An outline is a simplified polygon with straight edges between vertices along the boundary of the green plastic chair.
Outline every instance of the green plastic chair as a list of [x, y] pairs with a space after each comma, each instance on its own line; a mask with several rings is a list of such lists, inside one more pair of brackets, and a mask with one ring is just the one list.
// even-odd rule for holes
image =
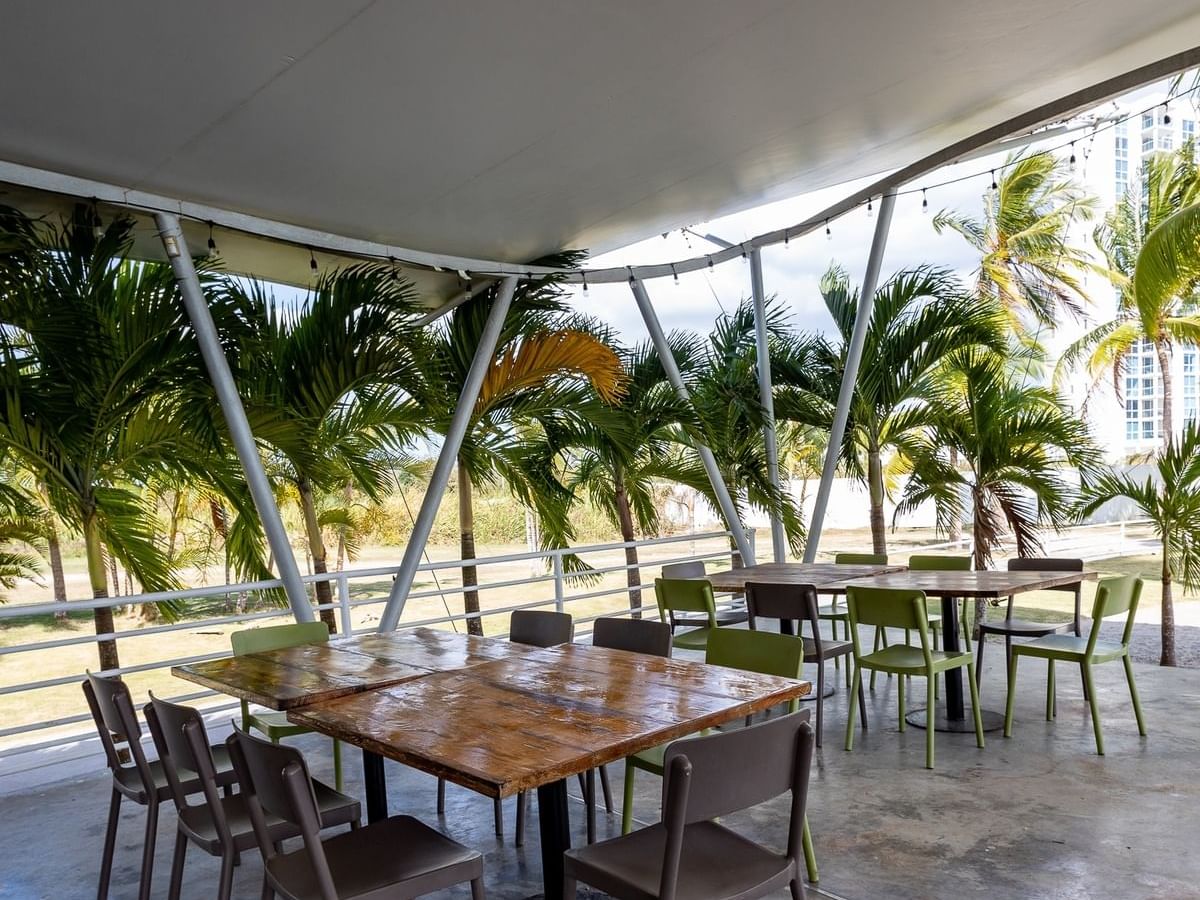
[[[1022, 656], [1046, 659], [1048, 667], [1046, 717], [1049, 722], [1056, 716], [1054, 665], [1056, 661], [1079, 664], [1091, 713], [1098, 756], [1104, 754], [1102, 727], [1099, 712], [1098, 696], [1094, 686], [1092, 669], [1093, 665], [1122, 659], [1140, 736], [1147, 735], [1135, 681], [1129, 647], [1137, 609], [1144, 583], [1143, 579], [1133, 576], [1108, 577], [1100, 581], [1093, 606], [1091, 631], [1086, 639], [1068, 634], [1055, 634], [1013, 646], [1006, 707], [1004, 736], [1011, 737], [1014, 710], [1016, 677], [1018, 661]], [[1122, 614], [1127, 615], [1120, 643], [1099, 640], [1100, 625], [1103, 619]]]
[[[831, 636], [833, 640], [838, 640], [838, 623], [841, 623], [844, 634], [843, 640], [849, 640], [849, 618], [846, 609], [839, 607], [837, 595], [834, 595], [829, 605], [819, 608], [818, 613], [819, 619], [830, 621]], [[844, 552], [835, 554], [834, 563], [838, 565], [888, 565], [888, 554]], [[846, 686], [850, 687], [852, 677], [848, 665], [845, 672]], [[840, 657], [834, 657], [835, 669], [841, 669]]]
[[[321, 621], [255, 628], [234, 632], [231, 636], [232, 649], [235, 656], [264, 652], [309, 644], [326, 643], [329, 639], [328, 627]], [[273, 743], [277, 743], [283, 738], [301, 734], [310, 733], [311, 729], [290, 723], [283, 711], [262, 711], [251, 714], [248, 703], [244, 698], [241, 702], [242, 730], [256, 729]], [[343, 787], [343, 777], [340, 741], [333, 739], [333, 756], [336, 789], [341, 791]]]
[[[706, 663], [761, 674], [797, 679], [801, 679], [804, 659], [804, 643], [795, 637], [778, 633], [714, 627], [709, 635], [706, 650]], [[664, 774], [664, 759], [668, 744], [663, 744], [627, 758], [625, 763], [622, 835], [631, 833], [635, 773], [639, 769], [660, 777]], [[815, 884], [818, 880], [818, 870], [806, 815], [803, 830], [803, 846], [809, 880]], [[788, 707], [789, 714], [799, 710], [799, 700], [792, 700]]]
[[[927, 611], [927, 599], [924, 592], [916, 590], [853, 587], [848, 590], [847, 597], [856, 664], [852, 691], [857, 691], [863, 668], [897, 675], [897, 685], [900, 732], [906, 731], [905, 687], [906, 675], [927, 678], [927, 707], [931, 719], [935, 708], [936, 675], [955, 668], [967, 667], [977, 744], [981, 748], [985, 746], [972, 653], [968, 651], [949, 653], [933, 649]], [[915, 631], [920, 639], [920, 646], [894, 644], [868, 654], [862, 654], [858, 630], [860, 625], [874, 625], [878, 627], [904, 629], [907, 634]], [[926, 768], [934, 769], [936, 728], [926, 727]], [[846, 734], [846, 751], [853, 750], [854, 718], [852, 714], [848, 718]]]
[[708, 580], [694, 579], [656, 578], [655, 590], [661, 621], [671, 622], [675, 613], [703, 613], [707, 621], [707, 625], [678, 633], [673, 636], [672, 643], [675, 648], [705, 651], [710, 634], [718, 629], [715, 599], [711, 584]]

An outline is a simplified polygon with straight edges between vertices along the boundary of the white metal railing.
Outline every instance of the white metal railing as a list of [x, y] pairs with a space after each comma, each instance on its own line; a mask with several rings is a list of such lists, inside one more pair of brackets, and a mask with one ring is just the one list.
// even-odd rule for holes
[[[633, 593], [641, 591], [645, 616], [658, 618], [656, 603], [643, 595], [653, 591], [653, 582], [642, 570], [658, 571], [665, 564], [696, 560], [733, 562], [737, 552], [731, 549], [729, 532], [717, 531], [642, 540], [523, 552], [462, 560], [427, 561], [417, 571], [429, 574], [461, 569], [465, 562], [484, 570], [540, 561], [546, 574], [503, 577], [465, 588], [457, 584], [411, 591], [402, 628], [458, 624], [471, 619], [505, 615], [517, 609], [551, 607], [559, 611], [577, 611], [575, 623], [585, 626], [600, 616], [630, 612]], [[81, 702], [64, 701], [58, 707], [80, 710], [70, 715], [39, 717], [37, 721], [14, 722], [17, 717], [4, 707], [8, 701], [79, 683], [85, 672], [67, 667], [52, 676], [0, 684], [0, 757], [80, 740], [91, 732], [65, 731], [66, 727], [91, 721]], [[221, 611], [217, 614], [100, 634], [91, 633], [49, 638], [0, 646], [0, 663], [21, 659], [21, 655], [113, 641], [121, 648], [142, 647], [141, 639], [183, 632], [202, 633], [207, 629], [271, 619], [291, 620], [291, 611], [285, 606], [239, 612]], [[104, 608], [139, 607], [168, 601], [191, 602], [251, 596], [282, 587], [279, 578], [119, 597], [0, 606], [0, 627], [15, 620], [38, 619]], [[315, 610], [335, 609], [340, 634], [347, 635], [374, 629], [365, 613], [386, 603], [387, 590], [372, 592], [363, 581], [392, 578], [399, 566], [381, 566], [303, 576], [306, 586], [325, 581], [334, 587], [332, 602], [314, 605]], [[174, 666], [228, 656], [227, 644], [218, 651], [144, 660], [97, 673], [127, 676], [161, 672]], [[638, 566], [599, 558], [587, 572], [568, 572], [563, 561], [568, 554], [583, 558], [622, 553], [629, 547], [666, 553], [639, 560]], [[516, 602], [488, 605], [487, 593], [525, 586], [545, 591]], [[450, 597], [461, 598], [466, 590], [480, 594], [482, 609], [477, 613], [451, 612]], [[597, 585], [608, 575], [626, 572], [638, 568], [638, 584]], [[220, 696], [212, 691], [194, 691], [168, 698], [177, 701], [194, 701]], [[441, 616], [422, 609], [421, 601], [440, 600], [446, 612]], [[52, 730], [56, 733], [52, 739], [34, 741], [34, 735]], [[724, 597], [718, 605], [729, 606], [734, 598]]]

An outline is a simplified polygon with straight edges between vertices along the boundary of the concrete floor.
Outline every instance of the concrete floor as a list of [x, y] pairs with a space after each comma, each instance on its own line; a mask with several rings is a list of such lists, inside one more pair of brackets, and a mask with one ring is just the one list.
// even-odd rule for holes
[[[938, 734], [938, 769], [923, 770], [923, 731], [897, 732], [894, 683], [883, 684], [868, 699], [871, 729], [849, 754], [842, 749], [845, 689], [826, 701], [826, 740], [813, 775], [810, 814], [821, 871], [820, 888], [809, 895], [864, 900], [871, 898], [1104, 898], [1200, 898], [1200, 671], [1138, 666], [1137, 673], [1150, 735], [1138, 737], [1119, 664], [1097, 670], [1108, 756], [1095, 756], [1090, 720], [1076, 680], [1060, 667], [1058, 720], [1050, 724], [1043, 719], [1044, 666], [1023, 661], [1014, 739], [989, 734], [987, 749], [977, 750], [971, 735]], [[54, 781], [54, 774], [71, 768], [53, 765], [0, 781], [0, 899], [94, 897], [109, 786], [107, 775], [88, 761], [89, 774]], [[485, 854], [489, 897], [507, 900], [541, 892], [536, 813], [521, 851], [512, 846], [513, 801], [506, 801], [506, 837], [502, 842], [493, 835], [490, 801], [451, 785], [446, 817], [437, 819], [433, 779], [389, 762], [391, 810], [418, 816]], [[135, 896], [144, 811], [127, 803], [120, 829], [111, 897]], [[726, 820], [764, 842], [779, 845], [785, 839], [786, 797]], [[190, 851], [183, 894], [191, 900], [215, 896], [217, 861]], [[165, 896], [174, 828], [174, 815], [166, 811], [160, 824], [154, 896]], [[235, 897], [257, 898], [261, 882], [261, 861], [249, 854], [236, 874]], [[655, 817], [660, 787], [655, 779], [639, 775], [635, 815], [646, 822]], [[310, 736], [299, 740], [319, 777], [330, 779], [328, 741]], [[984, 681], [984, 707], [1003, 709], [1003, 671], [994, 658]], [[349, 792], [361, 791], [356, 753], [348, 753]], [[619, 819], [601, 815], [601, 837], [618, 834]], [[577, 842], [582, 840], [582, 805], [571, 804]], [[619, 804], [621, 767], [610, 767]], [[438, 897], [469, 897], [465, 888]]]

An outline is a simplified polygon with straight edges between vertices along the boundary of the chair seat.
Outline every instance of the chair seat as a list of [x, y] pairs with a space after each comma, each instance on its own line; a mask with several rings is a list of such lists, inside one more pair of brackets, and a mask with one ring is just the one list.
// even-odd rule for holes
[[[861, 656], [859, 660], [860, 667], [902, 674], [918, 674], [926, 670], [925, 656], [921, 648], [903, 644], [894, 644], [881, 650]], [[968, 652], [958, 652], [932, 651], [931, 655], [934, 671], [941, 671], [966, 665], [972, 661], [972, 654]]]
[[261, 711], [250, 714], [248, 723], [250, 727], [256, 729], [273, 741], [286, 737], [309, 733], [310, 729], [306, 727], [294, 724], [288, 721], [286, 712], [278, 711]]
[[[323, 850], [339, 898], [414, 897], [481, 877], [483, 872], [483, 857], [412, 817], [395, 816], [354, 831], [339, 834], [323, 842]], [[266, 865], [270, 880], [278, 892], [294, 900], [321, 900], [321, 893], [308, 853], [303, 848], [273, 857]]]
[[[1030, 642], [1013, 646], [1013, 654], [1049, 659], [1061, 659], [1079, 661], [1087, 659], [1088, 637], [1077, 637], [1072, 634], [1052, 634]], [[1123, 657], [1127, 652], [1119, 642], [1097, 641], [1090, 658], [1090, 662], [1102, 662]]]
[[[145, 804], [147, 800], [141, 779], [135, 766], [127, 766], [114, 773], [114, 778], [123, 794], [138, 803]], [[217, 784], [222, 787], [237, 783], [237, 777], [232, 765], [227, 749], [222, 743], [211, 747], [216, 773]], [[154, 780], [158, 800], [165, 801], [171, 798], [170, 788], [161, 761], [156, 759], [148, 762]], [[182, 768], [179, 773], [182, 786], [186, 793], [191, 794], [199, 792], [201, 787], [196, 774]]]
[[675, 634], [672, 639], [672, 645], [678, 649], [699, 650], [706, 649], [709, 635], [712, 629], [708, 627], [703, 627]]
[[[724, 626], [740, 624], [748, 622], [748, 613], [746, 609], [740, 607], [731, 609], [716, 611], [716, 620], [719, 625]], [[708, 622], [707, 615], [694, 613], [676, 613], [674, 617], [674, 624], [681, 627], [707, 626]]]
[[[690, 900], [714, 900], [718, 898], [757, 897], [786, 886], [798, 874], [786, 857], [775, 853], [714, 822], [700, 822], [688, 826], [685, 832], [679, 867], [678, 897]], [[667, 833], [663, 825], [657, 824], [615, 839], [568, 850], [564, 861], [567, 874], [623, 900], [651, 900], [658, 897]]]
[[979, 628], [981, 633], [1003, 635], [1014, 637], [1040, 637], [1068, 631], [1074, 628], [1072, 622], [1057, 623], [1035, 622], [1015, 618], [1002, 620], [981, 622]]
[[818, 656], [816, 643], [812, 638], [804, 637], [804, 662], [817, 662], [823, 659], [828, 659], [849, 654], [853, 651], [853, 642], [828, 639], [823, 639], [821, 645], [822, 654]]
[[[312, 783], [323, 828], [358, 822], [361, 818], [360, 801], [340, 793], [314, 779]], [[180, 820], [194, 842], [211, 854], [216, 855], [222, 851], [214, 822], [206, 803], [189, 807], [180, 813]], [[221, 799], [228, 825], [237, 850], [251, 849], [257, 845], [244, 795], [239, 793]], [[278, 839], [295, 836], [299, 833], [295, 827], [277, 817], [266, 814], [266, 824], [273, 838]]]

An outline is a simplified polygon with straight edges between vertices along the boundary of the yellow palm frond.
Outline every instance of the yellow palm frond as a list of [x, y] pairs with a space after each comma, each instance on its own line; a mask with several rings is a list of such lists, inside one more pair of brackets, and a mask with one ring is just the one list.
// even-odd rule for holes
[[509, 347], [493, 361], [485, 377], [475, 409], [477, 416], [496, 403], [520, 391], [539, 387], [554, 377], [572, 375], [587, 379], [601, 398], [608, 403], [617, 403], [624, 394], [626, 378], [620, 359], [611, 347], [591, 334], [575, 330], [554, 330], [534, 334]]

